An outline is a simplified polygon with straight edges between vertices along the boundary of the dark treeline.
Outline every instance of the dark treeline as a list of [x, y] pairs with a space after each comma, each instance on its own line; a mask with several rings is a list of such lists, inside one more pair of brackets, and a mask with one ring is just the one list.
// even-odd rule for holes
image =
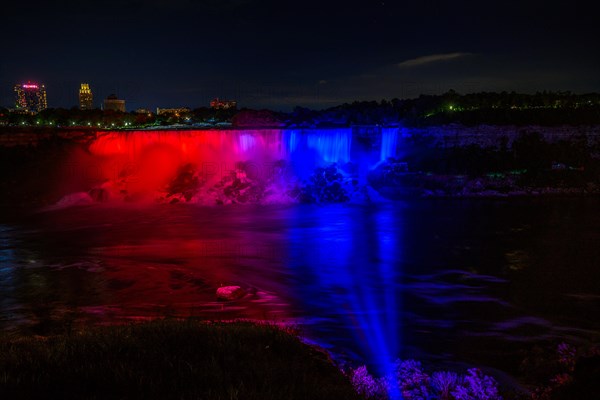
[[579, 95], [568, 92], [541, 92], [531, 95], [512, 92], [493, 93], [485, 92], [462, 95], [452, 90], [442, 95], [422, 95], [418, 98], [402, 100], [398, 99], [347, 103], [320, 111], [316, 111], [298, 107], [289, 115], [288, 124], [309, 126], [367, 124], [401, 124], [407, 126], [428, 126], [455, 123], [470, 125], [488, 124], [493, 125], [518, 125], [537, 124], [541, 125], [584, 124], [600, 124], [600, 94], [595, 93]]
[[126, 113], [97, 110], [82, 111], [76, 108], [66, 109], [47, 109], [35, 115], [17, 113], [0, 107], [0, 125], [16, 126], [20, 125], [65, 127], [70, 126], [86, 126], [98, 128], [125, 128], [157, 126], [206, 124], [210, 125], [229, 124], [240, 127], [339, 127], [355, 125], [384, 125], [429, 126], [456, 123], [469, 126], [485, 124], [494, 125], [575, 125], [600, 124], [600, 93], [574, 94], [570, 92], [539, 92], [535, 94], [524, 94], [504, 92], [499, 93], [485, 92], [462, 95], [452, 90], [440, 95], [423, 95], [413, 99], [398, 99], [375, 101], [358, 101], [320, 110], [297, 107], [289, 113], [264, 110], [240, 109], [217, 110], [209, 108], [197, 108], [183, 113], [158, 115], [148, 112], [136, 112]]

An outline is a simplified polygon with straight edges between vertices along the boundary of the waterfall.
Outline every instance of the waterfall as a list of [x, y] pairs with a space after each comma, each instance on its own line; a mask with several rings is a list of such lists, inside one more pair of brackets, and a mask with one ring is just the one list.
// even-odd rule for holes
[[291, 130], [271, 129], [273, 130], [242, 130], [158, 131], [109, 132], [99, 136], [90, 146], [90, 153], [103, 156], [126, 156], [132, 160], [138, 160], [148, 149], [161, 147], [176, 152], [181, 161], [196, 162], [209, 160], [216, 161], [242, 161], [258, 158], [265, 160], [280, 159], [295, 159], [305, 160], [308, 154], [314, 155], [317, 163], [349, 163], [352, 143], [352, 129], [337, 129]]
[[386, 161], [389, 157], [393, 157], [397, 155], [398, 140], [399, 132], [399, 128], [382, 128], [381, 133], [381, 146], [380, 161]]
[[[76, 187], [84, 192], [101, 185], [110, 189], [113, 197], [133, 194], [170, 193], [174, 181], [178, 189], [196, 179], [202, 187], [209, 188], [222, 182], [220, 187], [231, 183], [232, 176], [250, 180], [257, 185], [267, 182], [272, 183], [276, 172], [282, 188], [310, 179], [317, 167], [326, 167], [335, 163], [343, 170], [347, 179], [349, 171], [356, 176], [359, 183], [366, 184], [368, 171], [380, 162], [398, 153], [398, 128], [381, 128], [381, 149], [376, 144], [379, 138], [374, 136], [375, 144], [367, 146], [358, 139], [353, 139], [353, 128], [328, 128], [322, 129], [165, 130], [137, 131], [110, 131], [100, 133], [89, 146], [87, 155], [69, 161], [84, 184]], [[346, 168], [345, 163], [353, 163], [352, 168]]]
[[325, 162], [332, 163], [346, 163], [350, 161], [350, 152], [352, 140], [352, 131], [349, 129], [337, 129], [333, 130], [318, 130], [314, 133], [307, 134], [307, 144], [309, 148], [316, 149], [319, 154]]
[[286, 145], [288, 154], [292, 162], [305, 162], [311, 159], [311, 163], [323, 164], [340, 163], [346, 163], [350, 161], [350, 154], [352, 142], [352, 130], [348, 128], [346, 129], [323, 129], [301, 130], [287, 130], [283, 131], [283, 140]]

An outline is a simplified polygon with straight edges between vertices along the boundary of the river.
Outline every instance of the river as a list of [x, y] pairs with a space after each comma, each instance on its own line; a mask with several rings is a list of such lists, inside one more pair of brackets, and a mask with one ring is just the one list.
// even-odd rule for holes
[[[195, 317], [213, 319], [247, 318], [299, 325], [306, 336], [347, 361], [383, 364], [390, 357], [417, 358], [439, 366], [476, 365], [514, 373], [522, 351], [541, 341], [563, 340], [576, 344], [592, 340], [600, 330], [597, 314], [600, 309], [600, 219], [598, 199], [556, 199], [466, 200], [406, 200], [374, 205], [241, 205], [210, 207], [185, 204], [136, 205], [89, 205], [33, 213], [0, 225], [0, 327], [5, 330], [45, 335], [93, 323], [112, 323], [158, 317]], [[246, 297], [232, 302], [216, 301], [215, 290], [221, 285], [238, 285], [248, 290]]]
[[[52, 193], [54, 205], [18, 207], [4, 201], [0, 218], [0, 329], [19, 334], [47, 335], [75, 330], [93, 324], [120, 323], [161, 317], [193, 317], [212, 320], [250, 319], [298, 326], [303, 337], [331, 351], [340, 362], [369, 365], [379, 374], [386, 374], [395, 358], [416, 358], [435, 368], [463, 369], [469, 366], [480, 366], [498, 377], [518, 376], [520, 362], [531, 347], [565, 341], [576, 345], [598, 340], [600, 303], [600, 199], [591, 197], [557, 197], [485, 199], [456, 199], [410, 198], [388, 201], [375, 195], [363, 196], [367, 172], [390, 157], [403, 158], [403, 139], [399, 130], [382, 130], [377, 142], [344, 128], [314, 132], [275, 130], [266, 131], [110, 132], [98, 136], [91, 144], [50, 148], [50, 156], [31, 155], [46, 162], [42, 169], [35, 163], [19, 172], [5, 170], [4, 187], [19, 187], [10, 199], [24, 198], [30, 185], [39, 192]], [[248, 293], [238, 301], [217, 301], [216, 289], [228, 285], [239, 285]], [[305, 204], [288, 194], [302, 192], [317, 204]], [[337, 162], [339, 169], [314, 171]]]

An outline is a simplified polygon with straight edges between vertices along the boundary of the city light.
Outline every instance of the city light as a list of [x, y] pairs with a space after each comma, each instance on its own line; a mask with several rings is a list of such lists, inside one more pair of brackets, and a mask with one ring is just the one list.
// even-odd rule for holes
[[88, 84], [83, 82], [80, 86], [79, 95], [79, 106], [81, 110], [89, 110], [93, 109], [93, 94]]
[[47, 97], [44, 85], [27, 83], [25, 84], [16, 84], [14, 87], [14, 91], [16, 96], [15, 103], [15, 108], [32, 113], [36, 113], [47, 108]]

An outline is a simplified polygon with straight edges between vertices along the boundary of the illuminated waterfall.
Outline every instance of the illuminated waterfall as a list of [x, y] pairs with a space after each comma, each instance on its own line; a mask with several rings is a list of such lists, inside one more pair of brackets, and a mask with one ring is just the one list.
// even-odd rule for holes
[[324, 163], [345, 163], [350, 161], [350, 154], [352, 143], [352, 131], [348, 128], [343, 129], [326, 129], [304, 130], [286, 130], [282, 131], [283, 141], [285, 143], [289, 156], [304, 160], [308, 154], [314, 152], [318, 158], [317, 162]]
[[[398, 149], [398, 128], [377, 129], [373, 145], [367, 145], [356, 136], [352, 128], [329, 128], [322, 129], [171, 130], [129, 131], [116, 131], [102, 132], [91, 142], [86, 156], [79, 154], [77, 159], [69, 160], [70, 165], [79, 165], [77, 174], [86, 176], [82, 179], [87, 185], [72, 185], [83, 193], [101, 185], [103, 189], [108, 190], [111, 198], [126, 197], [130, 199], [134, 193], [136, 198], [164, 197], [168, 192], [169, 184], [177, 179], [184, 179], [185, 170], [192, 171], [189, 179], [197, 179], [206, 190], [219, 183], [228, 184], [226, 180], [237, 174], [239, 179], [250, 179], [255, 184], [279, 185], [274, 189], [279, 193], [287, 193], [289, 186], [309, 180], [317, 168], [336, 164], [342, 169], [350, 162], [359, 185], [368, 185], [367, 176], [369, 170], [389, 157], [395, 156]], [[280, 182], [272, 180], [275, 165], [284, 167], [286, 173], [279, 175]], [[349, 175], [344, 175], [344, 179], [350, 179]]]
[[382, 128], [381, 133], [381, 144], [380, 161], [386, 161], [390, 157], [396, 156], [397, 152], [399, 131], [398, 128]]

